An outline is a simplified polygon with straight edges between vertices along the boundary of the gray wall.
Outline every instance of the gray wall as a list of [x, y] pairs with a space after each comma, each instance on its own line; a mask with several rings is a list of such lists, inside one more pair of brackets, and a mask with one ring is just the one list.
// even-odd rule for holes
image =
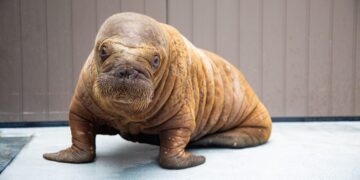
[[32, 121], [63, 120], [67, 119], [67, 109], [80, 69], [92, 46], [97, 30], [105, 18], [116, 12], [133, 11], [149, 15], [162, 22], [166, 22], [176, 27], [197, 46], [216, 52], [241, 69], [273, 116], [351, 116], [360, 115], [360, 2], [356, 0], [72, 0], [0, 0], [0, 121]]

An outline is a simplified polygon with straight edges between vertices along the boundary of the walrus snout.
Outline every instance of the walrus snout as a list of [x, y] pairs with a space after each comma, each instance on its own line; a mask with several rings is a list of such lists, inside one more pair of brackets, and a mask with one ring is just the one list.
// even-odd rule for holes
[[129, 69], [127, 68], [123, 69], [124, 68], [117, 70], [114, 75], [119, 78], [124, 78], [133, 79], [137, 77], [138, 77], [139, 73], [138, 71], [134, 69]]
[[148, 73], [145, 71], [139, 69], [124, 67], [125, 68], [120, 68], [115, 71], [114, 76], [121, 79], [134, 79], [138, 78], [143, 79], [148, 79], [149, 77]]

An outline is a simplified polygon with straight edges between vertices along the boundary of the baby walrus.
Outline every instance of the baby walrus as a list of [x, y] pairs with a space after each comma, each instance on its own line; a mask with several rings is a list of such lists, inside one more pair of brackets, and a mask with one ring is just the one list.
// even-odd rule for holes
[[270, 138], [272, 121], [269, 114], [239, 70], [218, 55], [196, 47], [177, 31], [174, 27], [160, 23], [151, 18], [144, 15], [133, 13], [119, 13], [108, 18], [99, 29], [94, 46], [83, 67], [70, 105], [69, 117], [72, 139], [72, 146], [56, 153], [44, 153], [44, 158], [55, 161], [74, 163], [92, 162], [95, 157], [95, 135], [100, 134], [113, 135], [117, 134], [130, 141], [160, 145], [159, 163], [163, 168], [174, 169], [181, 169], [199, 165], [205, 163], [205, 157], [192, 154], [184, 149], [188, 146], [203, 147], [211, 146], [233, 148], [241, 148], [259, 145], [264, 143]]

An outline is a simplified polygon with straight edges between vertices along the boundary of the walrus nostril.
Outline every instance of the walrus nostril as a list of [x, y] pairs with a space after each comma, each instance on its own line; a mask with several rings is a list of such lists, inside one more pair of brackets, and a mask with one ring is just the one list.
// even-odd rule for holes
[[123, 78], [129, 76], [129, 74], [130, 74], [128, 69], [120, 69], [116, 71], [115, 74], [116, 77]]
[[132, 69], [131, 74], [129, 77], [129, 79], [134, 79], [138, 77], [139, 73], [137, 70]]

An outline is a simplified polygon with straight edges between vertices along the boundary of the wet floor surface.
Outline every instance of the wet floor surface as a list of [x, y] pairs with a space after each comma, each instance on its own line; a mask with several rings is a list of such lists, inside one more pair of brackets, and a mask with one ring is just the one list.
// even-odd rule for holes
[[4, 137], [0, 135], [0, 173], [6, 168], [21, 150], [27, 142], [29, 142], [31, 138], [31, 136], [27, 137]]
[[159, 167], [157, 163], [158, 147], [150, 145], [128, 142], [117, 136], [97, 136], [97, 157], [94, 163], [80, 164], [71, 164], [48, 161], [42, 158], [43, 152], [53, 152], [68, 147], [70, 143], [70, 131], [68, 127], [46, 128], [24, 128], [0, 129], [1, 133], [8, 136], [33, 135], [32, 139], [22, 150], [9, 166], [0, 175], [0, 179], [74, 179], [78, 180], [83, 179], [268, 179], [356, 179], [360, 179], [360, 122], [333, 122], [329, 123], [274, 123], [272, 136], [267, 144], [253, 148], [239, 149], [191, 149], [190, 151], [196, 154], [200, 154], [206, 156], [206, 163], [200, 166], [183, 170], [166, 170]]

